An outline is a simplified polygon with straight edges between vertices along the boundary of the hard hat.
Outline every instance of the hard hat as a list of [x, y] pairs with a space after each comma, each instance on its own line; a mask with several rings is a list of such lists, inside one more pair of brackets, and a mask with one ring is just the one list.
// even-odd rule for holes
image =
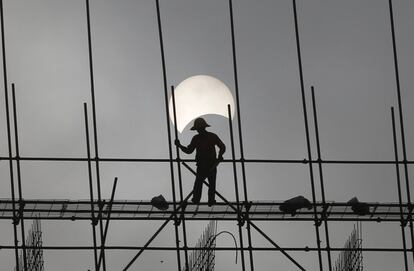
[[206, 121], [202, 118], [196, 118], [194, 121], [193, 128], [192, 126], [191, 130], [197, 130], [201, 128], [210, 127], [210, 125], [206, 123]]

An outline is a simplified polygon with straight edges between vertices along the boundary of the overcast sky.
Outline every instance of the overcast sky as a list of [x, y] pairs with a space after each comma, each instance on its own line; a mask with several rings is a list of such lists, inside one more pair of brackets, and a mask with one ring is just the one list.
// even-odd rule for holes
[[[314, 85], [317, 98], [322, 155], [324, 159], [365, 160], [394, 160], [390, 112], [390, 106], [397, 106], [388, 0], [297, 0], [305, 89], [310, 110], [310, 87]], [[21, 156], [60, 157], [86, 157], [86, 150], [83, 112], [83, 101], [91, 106], [85, 0], [4, 0], [6, 50], [8, 81], [16, 84]], [[91, 20], [99, 147], [100, 157], [145, 158], [168, 158], [168, 143], [160, 51], [154, 0], [91, 0]], [[307, 157], [292, 6], [292, 0], [233, 0], [240, 97], [241, 117], [245, 157], [261, 159], [302, 159]], [[207, 74], [222, 80], [234, 92], [234, 84], [228, 0], [160, 0], [168, 85], [176, 85], [192, 75]], [[324, 169], [326, 200], [344, 202], [355, 196], [364, 201], [381, 202], [398, 202], [394, 165], [326, 165]], [[25, 199], [89, 199], [87, 162], [26, 162], [22, 163], [23, 195]], [[109, 199], [114, 177], [119, 177], [116, 199], [148, 200], [161, 193], [171, 200], [169, 163], [101, 163], [102, 195]], [[311, 199], [308, 165], [246, 164], [249, 200], [285, 200], [299, 194]], [[414, 91], [414, 56], [409, 48], [414, 48], [414, 2], [409, 0], [394, 0], [394, 10], [403, 106], [404, 110], [408, 158], [412, 160], [414, 153]], [[92, 245], [91, 228], [89, 222], [43, 221], [44, 245]], [[316, 246], [313, 222], [257, 222], [281, 246]], [[108, 245], [143, 245], [161, 222], [142, 221], [118, 222], [113, 221], [108, 234]], [[367, 247], [402, 247], [400, 223], [364, 223], [363, 245]], [[93, 269], [93, 252], [45, 251], [45, 269], [67, 271]], [[176, 252], [155, 252], [145, 251], [130, 270], [176, 270]], [[367, 270], [403, 270], [403, 253], [368, 253], [364, 254], [364, 265]], [[294, 265], [279, 252], [255, 252], [255, 270], [296, 270]], [[219, 166], [216, 188], [230, 200], [235, 200], [231, 163]], [[354, 223], [330, 223], [331, 247], [342, 247]], [[110, 251], [107, 255], [108, 270], [121, 270], [136, 252]], [[205, 117], [214, 130], [230, 148], [227, 118], [212, 115]], [[8, 156], [4, 94], [0, 96], [0, 157]], [[234, 252], [217, 252], [216, 257], [216, 270], [242, 270], [234, 261]], [[317, 252], [290, 253], [308, 270], [316, 270], [318, 266]], [[3, 160], [0, 164], [0, 198], [10, 198], [8, 163]], [[13, 228], [10, 221], [0, 220], [0, 244], [13, 245]], [[189, 245], [194, 245], [206, 225], [206, 222], [187, 222]], [[175, 246], [174, 229], [170, 224], [152, 245]], [[15, 264], [13, 250], [0, 250], [0, 265], [2, 270], [12, 270]], [[190, 192], [193, 184], [193, 175], [183, 170], [184, 193]], [[236, 223], [219, 222], [218, 228], [238, 233]], [[253, 230], [253, 245], [272, 246]], [[179, 137], [185, 145], [194, 134], [187, 127]], [[232, 239], [224, 235], [217, 239], [218, 246], [232, 246]], [[312, 155], [316, 156], [315, 137], [311, 128]], [[321, 200], [319, 185], [316, 199]], [[232, 158], [229, 150], [224, 158]]]

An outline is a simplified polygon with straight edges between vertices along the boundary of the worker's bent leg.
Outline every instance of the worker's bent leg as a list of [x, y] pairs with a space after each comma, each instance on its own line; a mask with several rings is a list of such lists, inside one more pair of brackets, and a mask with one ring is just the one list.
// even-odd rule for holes
[[208, 177], [209, 185], [208, 195], [208, 199], [209, 203], [215, 203], [215, 197], [216, 185], [216, 181], [217, 169], [213, 169], [215, 170], [212, 170]]

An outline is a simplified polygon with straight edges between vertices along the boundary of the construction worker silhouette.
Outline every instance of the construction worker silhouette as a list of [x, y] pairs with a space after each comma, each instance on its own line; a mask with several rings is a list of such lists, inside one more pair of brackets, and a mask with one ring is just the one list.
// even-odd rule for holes
[[[193, 194], [192, 203], [199, 203], [201, 198], [203, 181], [206, 177], [209, 183], [208, 198], [208, 205], [211, 206], [216, 202], [215, 199], [216, 182], [217, 166], [220, 161], [223, 160], [223, 155], [226, 149], [224, 144], [216, 134], [206, 131], [206, 127], [210, 127], [203, 118], [196, 118], [191, 130], [195, 130], [199, 133], [193, 137], [190, 144], [186, 147], [182, 145], [178, 139], [174, 142], [184, 153], [191, 154], [195, 149], [196, 151], [197, 174], [193, 189]], [[218, 157], [216, 157], [216, 145], [219, 149]]]

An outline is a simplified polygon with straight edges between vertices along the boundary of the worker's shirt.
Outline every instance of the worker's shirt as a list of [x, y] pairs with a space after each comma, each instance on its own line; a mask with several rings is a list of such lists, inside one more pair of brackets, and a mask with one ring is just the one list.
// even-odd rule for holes
[[216, 156], [216, 151], [215, 146], [217, 145], [219, 147], [221, 156], [225, 151], [225, 145], [216, 134], [206, 131], [196, 135], [192, 138], [191, 142], [187, 148], [192, 152], [195, 148], [196, 152], [196, 158], [197, 166], [204, 167], [209, 167], [213, 166], [217, 159]]

